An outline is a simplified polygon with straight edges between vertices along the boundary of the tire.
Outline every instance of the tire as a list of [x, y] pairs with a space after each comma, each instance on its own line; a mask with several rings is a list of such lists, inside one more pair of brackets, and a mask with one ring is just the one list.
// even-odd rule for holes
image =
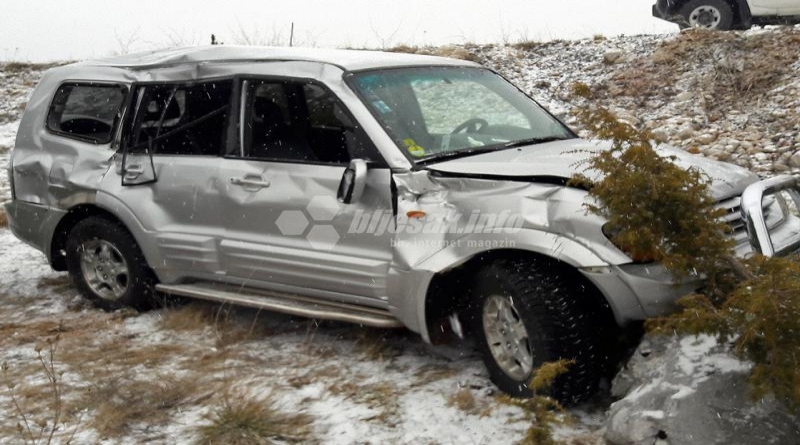
[[83, 296], [100, 308], [111, 311], [126, 307], [132, 307], [138, 310], [150, 309], [155, 301], [155, 291], [156, 277], [147, 265], [146, 261], [134, 238], [124, 226], [107, 218], [96, 216], [91, 216], [77, 223], [70, 233], [66, 243], [66, 261], [71, 280]]
[[[606, 374], [609, 360], [603, 345], [609, 323], [607, 312], [593, 309], [589, 301], [596, 302], [596, 298], [577, 272], [547, 259], [496, 260], [478, 271], [474, 288], [471, 319], [479, 348], [490, 377], [500, 390], [514, 397], [529, 398], [535, 394], [529, 386], [533, 372], [544, 363], [565, 359], [575, 361], [564, 374], [557, 378], [547, 393], [563, 403], [572, 404], [585, 400], [596, 393], [600, 381]], [[524, 328], [526, 339], [522, 343], [527, 343], [530, 360], [523, 350], [509, 360], [509, 355], [515, 355], [502, 345], [511, 345], [518, 337], [520, 323]], [[494, 310], [503, 301], [510, 304], [511, 322], [498, 330], [498, 324], [503, 324], [501, 310]]]
[[685, 21], [684, 25], [687, 27], [698, 27], [717, 30], [732, 30], [734, 23], [734, 12], [732, 6], [724, 0], [692, 0], [683, 5], [680, 10], [680, 15]]

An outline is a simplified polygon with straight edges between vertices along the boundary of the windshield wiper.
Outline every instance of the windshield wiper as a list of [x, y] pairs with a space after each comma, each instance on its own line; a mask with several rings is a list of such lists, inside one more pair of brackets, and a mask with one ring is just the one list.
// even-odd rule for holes
[[560, 136], [549, 136], [545, 137], [537, 137], [531, 138], [515, 141], [509, 142], [503, 145], [504, 148], [513, 148], [528, 145], [532, 145], [550, 142], [569, 139], [568, 137]]
[[439, 162], [456, 158], [497, 151], [527, 145], [531, 145], [561, 140], [571, 139], [570, 137], [558, 136], [550, 136], [546, 137], [540, 137], [527, 139], [505, 143], [474, 147], [469, 147], [449, 152], [433, 154], [429, 157], [418, 160], [417, 162], [423, 164], [430, 162]]

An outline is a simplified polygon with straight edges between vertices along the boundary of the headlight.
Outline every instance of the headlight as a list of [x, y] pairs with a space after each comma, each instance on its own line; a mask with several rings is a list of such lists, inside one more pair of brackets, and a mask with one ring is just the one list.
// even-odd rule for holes
[[619, 230], [613, 228], [607, 223], [602, 226], [602, 232], [612, 243], [616, 247], [624, 253], [631, 259], [633, 263], [640, 264], [651, 263], [656, 261], [656, 259], [652, 252], [637, 252], [629, 246], [623, 245], [616, 240]]

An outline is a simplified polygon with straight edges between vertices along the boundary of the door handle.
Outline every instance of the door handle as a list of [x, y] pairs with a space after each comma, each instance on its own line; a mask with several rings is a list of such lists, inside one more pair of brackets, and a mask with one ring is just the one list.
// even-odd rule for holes
[[125, 168], [125, 172], [127, 176], [127, 174], [134, 175], [140, 175], [144, 173], [144, 169], [142, 165], [135, 164], [129, 166]]
[[230, 180], [231, 184], [246, 187], [265, 188], [270, 186], [270, 182], [261, 178], [256, 179], [252, 178], [244, 177], [246, 178], [231, 178]]
[[144, 168], [142, 165], [134, 164], [135, 165], [128, 166], [124, 168], [124, 178], [128, 180], [135, 180], [144, 173]]

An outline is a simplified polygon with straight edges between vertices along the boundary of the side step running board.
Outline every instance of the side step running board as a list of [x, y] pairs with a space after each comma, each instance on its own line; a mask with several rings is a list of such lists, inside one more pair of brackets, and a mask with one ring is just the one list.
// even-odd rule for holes
[[167, 294], [200, 299], [216, 302], [227, 303], [312, 318], [341, 321], [382, 328], [395, 328], [404, 326], [392, 314], [385, 310], [342, 303], [295, 295], [278, 293], [263, 290], [234, 286], [199, 283], [178, 285], [157, 285], [156, 290]]

